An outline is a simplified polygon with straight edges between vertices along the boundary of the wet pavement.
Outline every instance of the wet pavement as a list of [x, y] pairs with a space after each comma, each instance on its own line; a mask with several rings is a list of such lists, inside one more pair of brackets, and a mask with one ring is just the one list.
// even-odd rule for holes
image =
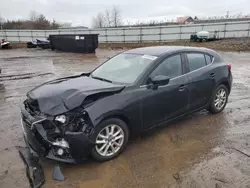
[[[117, 158], [111, 161], [103, 163], [96, 162], [91, 159], [82, 164], [73, 165], [65, 164], [60, 164], [66, 180], [62, 182], [52, 181], [52, 170], [56, 162], [48, 160], [43, 161], [46, 182], [43, 187], [48, 188], [58, 187], [62, 188], [70, 187], [74, 188], [97, 187], [106, 188], [115, 187], [119, 188], [138, 187], [148, 188], [155, 187], [163, 188], [168, 187], [174, 188], [184, 187], [195, 188], [206, 187], [210, 188], [235, 187], [250, 187], [250, 59], [250, 53], [219, 52], [226, 61], [232, 64], [232, 70], [234, 78], [233, 88], [226, 108], [221, 114], [211, 115], [204, 111], [191, 115], [166, 126], [149, 131], [130, 141], [125, 151]], [[96, 54], [77, 54], [53, 52], [49, 50], [25, 49], [15, 49], [17, 50], [0, 51], [0, 66], [3, 70], [0, 79], [0, 188], [25, 188], [29, 187], [25, 172], [25, 168], [18, 154], [16, 146], [25, 146], [19, 119], [19, 105], [25, 98], [26, 92], [36, 85], [58, 77], [72, 75], [91, 70], [109, 57], [119, 52], [110, 50], [98, 50]]]

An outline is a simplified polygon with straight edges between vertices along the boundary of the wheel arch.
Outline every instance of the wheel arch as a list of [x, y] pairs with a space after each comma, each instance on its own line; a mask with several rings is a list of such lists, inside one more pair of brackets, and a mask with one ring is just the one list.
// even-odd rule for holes
[[213, 98], [213, 96], [218, 86], [222, 85], [226, 85], [225, 86], [228, 90], [229, 94], [228, 92], [229, 95], [231, 90], [230, 88], [230, 84], [228, 80], [226, 79], [222, 79], [218, 81], [216, 85], [215, 85], [213, 89], [212, 94], [206, 105], [207, 106], [209, 106]]
[[124, 114], [120, 112], [110, 112], [110, 113], [103, 115], [100, 117], [95, 121], [95, 125], [97, 125], [103, 121], [108, 119], [115, 118], [119, 119], [125, 122], [128, 128], [129, 132], [129, 134], [133, 133], [134, 132], [132, 128], [130, 119]]
[[224, 80], [220, 80], [216, 86], [215, 89], [220, 85], [225, 85], [228, 90], [229, 94], [231, 91], [231, 89], [229, 81], [226, 79], [222, 79]]
[[229, 94], [231, 91], [230, 85], [228, 81], [224, 81], [219, 84], [221, 85], [225, 85], [227, 87]]
[[[215, 114], [221, 112], [225, 107], [227, 103], [228, 97], [230, 91], [230, 87], [229, 83], [230, 84], [227, 80], [223, 80], [223, 81], [218, 82], [218, 84], [216, 84], [216, 86], [213, 92], [213, 95], [212, 95], [210, 100], [209, 101], [207, 109], [208, 110], [212, 113]], [[228, 91], [226, 100], [223, 105], [222, 108], [218, 109], [217, 106], [216, 108], [214, 103], [216, 92], [220, 86], [221, 87], [227, 88]]]

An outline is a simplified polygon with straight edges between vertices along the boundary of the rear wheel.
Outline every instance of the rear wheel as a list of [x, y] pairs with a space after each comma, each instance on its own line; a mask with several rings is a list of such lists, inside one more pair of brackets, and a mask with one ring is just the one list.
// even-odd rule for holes
[[228, 97], [228, 92], [229, 94], [227, 87], [224, 85], [219, 85], [216, 89], [213, 95], [213, 96], [210, 106], [209, 111], [212, 113], [218, 113], [222, 111], [225, 107], [227, 103]]
[[119, 119], [115, 118], [111, 118], [106, 120], [105, 120], [98, 125], [97, 126], [94, 134], [92, 139], [95, 140], [95, 145], [92, 150], [91, 154], [94, 159], [98, 161], [105, 161], [110, 160], [118, 156], [124, 149], [127, 143], [129, 135], [129, 131], [127, 127], [126, 123]]

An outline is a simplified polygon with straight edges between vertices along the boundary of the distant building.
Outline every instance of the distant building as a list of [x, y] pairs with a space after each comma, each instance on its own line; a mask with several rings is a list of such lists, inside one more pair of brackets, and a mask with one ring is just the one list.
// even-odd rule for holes
[[177, 17], [176, 22], [178, 24], [190, 24], [194, 22], [194, 19], [192, 17], [188, 16], [183, 16], [185, 17]]

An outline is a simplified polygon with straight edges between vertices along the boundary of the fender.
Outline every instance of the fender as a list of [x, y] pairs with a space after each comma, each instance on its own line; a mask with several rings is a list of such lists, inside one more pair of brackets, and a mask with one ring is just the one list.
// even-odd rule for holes
[[[102, 121], [107, 118], [112, 117], [118, 117], [122, 119], [123, 120], [127, 120], [128, 128], [132, 131], [130, 132], [135, 132], [140, 131], [142, 126], [140, 120], [140, 108], [140, 100], [138, 100], [132, 92], [122, 92], [124, 93], [120, 93], [110, 96], [106, 97], [96, 101], [95, 103], [90, 106], [86, 107], [85, 110], [87, 112], [90, 119], [94, 127], [96, 126]], [[133, 125], [141, 125], [139, 126], [131, 126]]]

